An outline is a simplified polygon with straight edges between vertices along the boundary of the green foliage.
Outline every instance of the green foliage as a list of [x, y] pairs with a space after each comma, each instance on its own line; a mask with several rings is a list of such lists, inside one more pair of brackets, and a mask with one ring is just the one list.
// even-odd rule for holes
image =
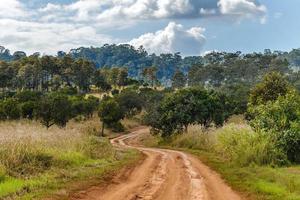
[[42, 95], [42, 93], [37, 91], [33, 91], [25, 90], [26, 91], [21, 91], [17, 93], [13, 96], [18, 100], [18, 102], [22, 103], [30, 101], [36, 101], [40, 100], [40, 99]]
[[285, 151], [290, 161], [295, 162], [300, 162], [300, 105], [300, 97], [299, 93], [295, 91], [292, 91], [284, 96], [280, 96], [277, 100], [273, 102], [269, 102], [265, 105], [260, 105], [250, 109], [251, 114], [256, 117], [251, 121], [252, 126], [258, 130], [265, 130], [269, 132], [272, 136], [276, 142], [277, 146]]
[[101, 121], [110, 128], [117, 127], [119, 126], [119, 121], [124, 118], [124, 114], [125, 115], [122, 111], [122, 109], [115, 99], [111, 99], [107, 99], [109, 100], [101, 101], [98, 110], [98, 115]]
[[271, 72], [264, 77], [263, 81], [255, 86], [252, 90], [250, 96], [249, 103], [254, 106], [256, 105], [268, 103], [266, 102], [270, 101], [274, 101], [280, 96], [284, 96], [288, 92], [290, 87], [289, 84], [280, 73], [276, 72]]
[[32, 119], [34, 118], [34, 114], [35, 114], [38, 107], [37, 102], [33, 101], [27, 101], [25, 102], [20, 104], [21, 115], [23, 119], [24, 118]]
[[39, 107], [37, 111], [37, 116], [40, 120], [42, 124], [48, 128], [55, 124], [59, 126], [60, 127], [65, 127], [67, 122], [71, 118], [72, 110], [71, 102], [69, 101], [67, 96], [59, 94], [50, 94], [42, 99], [40, 102]]
[[127, 117], [131, 117], [141, 112], [143, 104], [142, 100], [140, 96], [136, 91], [130, 90], [123, 90], [117, 97], [116, 95], [116, 100], [120, 106], [122, 110], [122, 111]]
[[105, 92], [111, 90], [112, 88], [110, 84], [108, 83], [107, 78], [104, 73], [100, 70], [97, 70], [95, 73], [95, 75], [93, 79], [93, 84], [99, 88], [103, 91]]
[[269, 133], [275, 144], [275, 147], [285, 152], [288, 158], [292, 162], [300, 162], [300, 94], [289, 86], [285, 80], [278, 74], [274, 73], [266, 76], [263, 83], [259, 84], [252, 92], [251, 95], [252, 99], [248, 110], [249, 114], [253, 117], [251, 124], [257, 131], [265, 131]]
[[0, 118], [3, 119], [13, 120], [18, 119], [21, 117], [20, 112], [20, 108], [16, 99], [12, 98], [8, 98], [6, 99], [0, 103], [0, 115], [3, 115]]
[[157, 113], [153, 115], [159, 118], [152, 120], [153, 124], [150, 124], [153, 128], [155, 132], [162, 132], [162, 136], [168, 136], [176, 132], [181, 132], [187, 129], [188, 125], [195, 124], [199, 124], [206, 128], [210, 126], [212, 122], [217, 125], [221, 125], [224, 121], [226, 116], [223, 111], [224, 107], [221, 100], [219, 95], [213, 92], [209, 92], [203, 89], [199, 88], [187, 88], [176, 92], [165, 97], [157, 109]]
[[186, 85], [187, 79], [183, 72], [182, 72], [178, 70], [177, 70], [174, 75], [172, 79], [172, 87], [177, 88], [182, 88]]

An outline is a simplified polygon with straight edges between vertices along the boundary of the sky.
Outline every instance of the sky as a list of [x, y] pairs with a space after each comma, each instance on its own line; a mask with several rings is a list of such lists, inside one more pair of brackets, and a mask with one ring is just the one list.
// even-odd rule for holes
[[200, 55], [212, 51], [225, 51], [260, 52], [266, 49], [288, 51], [294, 48], [300, 48], [300, 11], [300, 0], [171, 0], [35, 0], [0, 0], [0, 44], [12, 51], [22, 50], [29, 54], [36, 52], [54, 55], [58, 51], [62, 50], [67, 52], [71, 49], [81, 47], [99, 47], [105, 44], [120, 44], [127, 43], [136, 47], [143, 46], [149, 53], [174, 53], [179, 52], [183, 55]]

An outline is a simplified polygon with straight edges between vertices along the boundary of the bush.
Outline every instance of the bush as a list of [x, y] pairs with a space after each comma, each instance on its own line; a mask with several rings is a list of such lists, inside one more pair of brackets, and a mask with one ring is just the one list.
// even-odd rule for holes
[[116, 98], [117, 101], [121, 107], [123, 111], [127, 117], [131, 117], [141, 112], [143, 103], [141, 98], [137, 92], [132, 90], [125, 90], [121, 92]]
[[19, 119], [21, 115], [20, 114], [20, 108], [17, 101], [13, 98], [9, 98], [5, 100], [4, 100], [0, 106], [2, 111], [1, 111], [3, 115], [2, 118], [12, 120]]
[[272, 102], [271, 101], [264, 105], [261, 105], [249, 108], [249, 112], [255, 117], [251, 122], [252, 126], [258, 131], [264, 130], [270, 134], [270, 135], [276, 143], [276, 147], [282, 149], [286, 154], [290, 161], [295, 162], [300, 162], [300, 125], [300, 94], [296, 91], [291, 91], [285, 96], [280, 96], [276, 101]]
[[42, 93], [41, 92], [33, 91], [22, 91], [20, 92], [19, 92], [14, 96], [18, 101], [19, 102], [21, 103], [31, 101], [39, 101], [41, 99], [42, 95]]
[[37, 102], [32, 101], [28, 101], [20, 104], [21, 116], [24, 118], [33, 119], [34, 115], [36, 112], [37, 106]]

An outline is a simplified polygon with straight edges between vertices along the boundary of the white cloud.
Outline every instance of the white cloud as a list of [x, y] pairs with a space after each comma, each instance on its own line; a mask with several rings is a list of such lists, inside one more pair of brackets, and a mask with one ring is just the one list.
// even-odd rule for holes
[[13, 51], [20, 50], [24, 50], [28, 53], [32, 53], [38, 51], [43, 53], [54, 54], [59, 50], [63, 50], [67, 51], [71, 49], [76, 47], [83, 46], [102, 45], [108, 42], [118, 42], [109, 37], [109, 36], [97, 33], [96, 29], [90, 26], [78, 26], [70, 24], [54, 23], [50, 23], [46, 24], [35, 22], [28, 22], [20, 21], [9, 19], [2, 19], [0, 22], [0, 27], [6, 27], [0, 33], [0, 37], [1, 45], [5, 46]]
[[[175, 20], [216, 16], [220, 17], [229, 16], [240, 20], [246, 18], [259, 18], [264, 21], [267, 9], [262, 5], [253, 0], [75, 0], [70, 3], [52, 3], [55, 1], [50, 1], [46, 4], [41, 0], [34, 0], [36, 6], [32, 5], [25, 0], [0, 0], [0, 45], [4, 45], [13, 50], [23, 50], [29, 53], [37, 51], [54, 54], [58, 50], [66, 50], [80, 46], [101, 45], [105, 43], [120, 42], [120, 41], [109, 36], [110, 31], [119, 29], [132, 27], [140, 24], [146, 21], [165, 19]], [[131, 40], [135, 45], [142, 44], [147, 48], [154, 52], [168, 52], [181, 51], [185, 54], [199, 53], [205, 40], [203, 35], [204, 29], [199, 27], [195, 27], [187, 30], [180, 24], [170, 23], [165, 29], [154, 33], [145, 34], [138, 38]]]
[[177, 24], [173, 22], [170, 22], [167, 27], [154, 33], [147, 33], [141, 36], [130, 41], [129, 43], [136, 47], [143, 46], [147, 50], [152, 53], [167, 53], [182, 52], [186, 55], [191, 55], [200, 54], [202, 48], [206, 40], [204, 35], [205, 29], [200, 27], [193, 27], [190, 29], [186, 30], [181, 24]]
[[212, 15], [219, 16], [233, 16], [238, 19], [243, 18], [257, 17], [261, 18], [265, 15], [267, 10], [265, 6], [257, 3], [256, 0], [179, 0], [77, 0], [76, 2], [62, 6], [60, 5], [49, 4], [44, 8], [40, 9], [43, 11], [55, 11], [59, 13], [69, 13], [64, 17], [69, 20], [86, 21], [90, 22], [91, 20], [96, 21], [101, 24], [108, 23], [113, 24], [118, 21], [131, 20], [135, 21], [140, 20], [170, 19], [183, 18], [198, 18]]
[[262, 23], [264, 23], [266, 19], [265, 15], [267, 11], [267, 8], [263, 5], [258, 5], [255, 0], [219, 0], [218, 4], [221, 14], [226, 15], [231, 15], [236, 17], [249, 18], [258, 17], [260, 18]]
[[17, 0], [0, 0], [0, 18], [11, 18], [24, 17], [28, 15], [24, 9], [24, 5]]

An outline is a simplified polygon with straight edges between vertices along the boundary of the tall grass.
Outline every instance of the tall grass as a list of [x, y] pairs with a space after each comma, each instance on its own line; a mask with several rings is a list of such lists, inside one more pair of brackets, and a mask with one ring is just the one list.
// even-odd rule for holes
[[217, 129], [213, 128], [204, 132], [201, 126], [194, 125], [189, 127], [187, 133], [174, 136], [171, 140], [171, 146], [178, 148], [185, 148], [205, 151], [213, 153], [224, 161], [239, 165], [239, 166], [260, 165], [281, 165], [286, 163], [286, 158], [282, 152], [276, 148], [268, 134], [254, 132], [249, 125], [239, 122], [238, 124], [234, 123], [228, 124], [221, 128]]
[[[0, 122], [0, 198], [6, 195], [36, 184], [42, 184], [39, 182], [34, 182], [30, 181], [42, 176], [46, 179], [49, 173], [59, 173], [60, 170], [64, 169], [80, 167], [101, 162], [101, 160], [107, 161], [116, 159], [115, 152], [108, 139], [96, 137], [100, 129], [100, 123], [96, 118], [88, 121], [76, 122], [74, 121], [69, 123], [66, 128], [62, 129], [56, 127], [52, 127], [48, 130], [42, 126], [37, 122], [24, 120], [20, 121]], [[50, 181], [45, 179], [45, 182]]]

